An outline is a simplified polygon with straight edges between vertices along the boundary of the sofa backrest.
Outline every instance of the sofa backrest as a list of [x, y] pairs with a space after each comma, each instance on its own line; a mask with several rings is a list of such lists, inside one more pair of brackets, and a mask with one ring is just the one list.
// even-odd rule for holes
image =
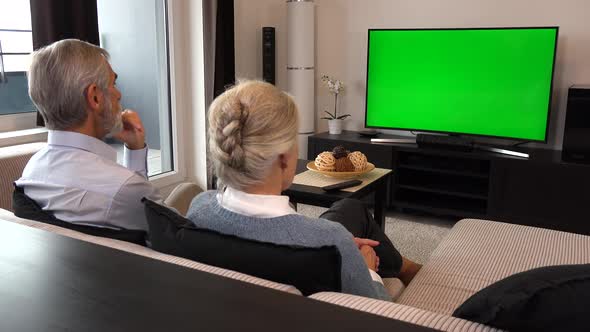
[[145, 212], [149, 227], [150, 240], [153, 249], [165, 253], [240, 272], [281, 283], [293, 285], [306, 296], [321, 291], [341, 292], [341, 256], [337, 246], [308, 247], [278, 244], [253, 240], [197, 227], [190, 221], [166, 206], [144, 198]]
[[0, 208], [5, 210], [12, 211], [12, 201], [13, 183], [20, 178], [25, 167], [32, 155], [44, 147], [47, 143], [29, 143], [25, 144], [5, 147], [0, 148]]
[[161, 253], [146, 247], [127, 242], [101, 237], [84, 234], [76, 231], [56, 226], [27, 219], [17, 217], [11, 212], [4, 209], [0, 209], [0, 222], [12, 222], [61, 235], [127, 252], [154, 259], [214, 274], [233, 279], [242, 281], [261, 286], [298, 295], [302, 294], [295, 287], [270, 281], [234, 271], [220, 268], [178, 257]]
[[105, 237], [133, 243], [144, 246], [146, 245], [147, 232], [142, 230], [115, 229], [100, 227], [76, 224], [63, 221], [57, 218], [49, 211], [44, 210], [33, 200], [25, 194], [23, 188], [15, 186], [13, 194], [13, 211], [16, 216], [22, 218], [50, 224], [64, 228], [71, 229], [83, 233], [91, 235]]
[[[157, 252], [148, 248], [130, 243], [101, 237], [92, 236], [56, 226], [17, 217], [11, 212], [0, 208], [0, 222], [11, 222], [49, 232], [131, 253], [150, 258], [167, 262], [242, 281], [269, 288], [294, 294], [301, 295], [299, 291], [292, 286], [266, 280], [230, 270], [219, 268], [182, 258]], [[310, 298], [382, 316], [444, 331], [493, 332], [499, 330], [477, 323], [400, 304], [341, 293], [323, 292], [310, 296]]]
[[406, 305], [347, 294], [330, 292], [322, 292], [311, 295], [309, 298], [334, 304], [362, 311], [381, 316], [431, 328], [436, 330], [452, 332], [497, 332], [501, 330], [489, 326], [443, 314], [433, 312]]

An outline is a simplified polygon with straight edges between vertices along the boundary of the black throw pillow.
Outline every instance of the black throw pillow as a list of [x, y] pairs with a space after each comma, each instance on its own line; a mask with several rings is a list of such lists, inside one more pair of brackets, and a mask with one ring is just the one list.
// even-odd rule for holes
[[15, 216], [49, 224], [73, 230], [90, 235], [109, 238], [129, 242], [140, 245], [146, 246], [146, 239], [147, 233], [141, 230], [113, 229], [74, 224], [57, 219], [52, 213], [45, 211], [33, 200], [25, 194], [23, 188], [15, 186], [13, 193], [13, 200], [12, 205]]
[[588, 331], [590, 327], [590, 263], [581, 265], [563, 265], [538, 268], [516, 274], [501, 280], [483, 289], [469, 298], [454, 312], [453, 316], [512, 331]]
[[223, 234], [215, 231], [196, 227], [192, 222], [166, 207], [144, 198], [145, 211], [149, 227], [150, 241], [153, 249], [164, 253], [186, 258], [202, 263], [236, 271], [269, 280], [294, 286], [306, 296], [317, 292], [326, 291], [341, 292], [341, 256], [336, 246], [325, 246], [317, 248], [310, 248], [286, 245], [280, 245], [241, 238], [231, 235]]

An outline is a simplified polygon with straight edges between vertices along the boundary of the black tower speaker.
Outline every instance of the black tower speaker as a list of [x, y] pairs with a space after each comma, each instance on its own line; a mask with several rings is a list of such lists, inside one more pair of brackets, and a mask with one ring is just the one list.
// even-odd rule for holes
[[262, 30], [262, 74], [263, 80], [271, 84], [275, 84], [275, 27], [263, 27]]
[[568, 95], [567, 108], [564, 132], [563, 146], [562, 151], [562, 161], [590, 164], [590, 85], [586, 86], [574, 86], [569, 88]]

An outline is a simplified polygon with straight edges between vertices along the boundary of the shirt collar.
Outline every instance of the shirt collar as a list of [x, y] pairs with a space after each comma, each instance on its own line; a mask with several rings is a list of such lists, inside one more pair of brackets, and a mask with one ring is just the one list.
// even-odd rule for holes
[[217, 201], [222, 207], [235, 213], [252, 217], [265, 218], [271, 218], [280, 217], [291, 214], [298, 214], [289, 204], [289, 197], [278, 195], [265, 195], [251, 194], [240, 191], [227, 186], [226, 190], [217, 194]]
[[48, 135], [48, 145], [56, 145], [70, 147], [87, 151], [100, 156], [106, 159], [116, 162], [117, 156], [116, 150], [115, 150], [103, 141], [91, 136], [71, 131], [65, 131], [49, 130]]

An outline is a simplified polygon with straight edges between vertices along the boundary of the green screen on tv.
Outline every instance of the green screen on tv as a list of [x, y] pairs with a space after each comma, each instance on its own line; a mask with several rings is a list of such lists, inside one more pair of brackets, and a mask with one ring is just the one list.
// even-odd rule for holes
[[367, 69], [366, 114], [366, 127], [468, 134], [500, 137], [536, 141], [546, 141], [547, 127], [551, 96], [553, 71], [558, 27], [542, 28], [425, 29], [411, 30], [369, 30]]

